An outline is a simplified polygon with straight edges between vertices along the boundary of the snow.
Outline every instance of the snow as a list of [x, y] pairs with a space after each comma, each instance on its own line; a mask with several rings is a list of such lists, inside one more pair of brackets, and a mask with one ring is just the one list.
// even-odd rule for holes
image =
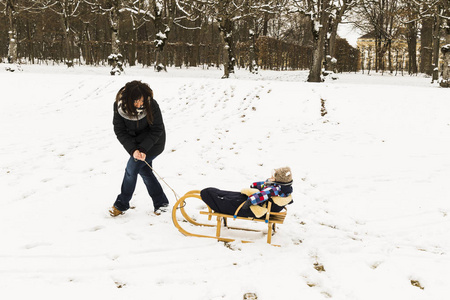
[[165, 34], [160, 31], [156, 34], [156, 37], [161, 40], [166, 40], [167, 38], [166, 34]]
[[[194, 68], [155, 73], [152, 68], [128, 67], [122, 76], [109, 76], [109, 67], [24, 66], [22, 72], [0, 72], [0, 85], [3, 95], [0, 123], [0, 144], [1, 200], [0, 294], [2, 299], [166, 299], [242, 299], [244, 292], [256, 293], [259, 299], [411, 299], [448, 299], [450, 268], [450, 187], [450, 127], [448, 90], [430, 84], [430, 78], [382, 75], [340, 74], [338, 80], [317, 84], [306, 83], [307, 72], [275, 72], [262, 70], [256, 75], [238, 69], [231, 79], [221, 80], [223, 70]], [[211, 186], [231, 190], [239, 190], [254, 181], [269, 177], [273, 168], [289, 165], [294, 177], [294, 203], [288, 207], [288, 216], [271, 240], [281, 248], [268, 245], [264, 234], [225, 230], [223, 236], [254, 240], [250, 244], [218, 242], [212, 239], [185, 237], [173, 226], [170, 212], [156, 217], [143, 183], [139, 181], [132, 203], [136, 208], [115, 219], [106, 213], [117, 196], [128, 156], [115, 137], [112, 128], [112, 110], [115, 93], [127, 82], [136, 79], [149, 83], [163, 112], [168, 136], [166, 150], [153, 162], [156, 171], [180, 197], [187, 192]], [[200, 230], [214, 236], [214, 229], [186, 226], [192, 232]], [[174, 192], [162, 183], [172, 205], [176, 202]], [[198, 200], [187, 203], [192, 213], [202, 206]], [[264, 224], [247, 222], [253, 228], [265, 229]], [[326, 106], [327, 115], [321, 117], [321, 102]]]

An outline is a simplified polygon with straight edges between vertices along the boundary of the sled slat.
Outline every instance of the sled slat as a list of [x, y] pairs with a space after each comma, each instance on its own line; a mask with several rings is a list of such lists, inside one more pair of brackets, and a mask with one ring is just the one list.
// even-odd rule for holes
[[[272, 214], [276, 214], [272, 212], [270, 214], [269, 220], [268, 218], [270, 224], [271, 223], [283, 224], [286, 216], [286, 213], [276, 213], [278, 215], [274, 215]], [[234, 216], [220, 213], [205, 211], [200, 211], [199, 213], [203, 215], [213, 216], [217, 216], [229, 218], [234, 218]], [[237, 216], [236, 219], [247, 220], [261, 222], [266, 222], [266, 219], [263, 219], [251, 217], [243, 217]]]

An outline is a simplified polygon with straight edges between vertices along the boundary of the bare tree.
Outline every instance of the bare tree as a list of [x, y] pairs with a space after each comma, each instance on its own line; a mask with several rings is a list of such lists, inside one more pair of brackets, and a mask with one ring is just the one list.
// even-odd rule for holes
[[388, 68], [390, 72], [393, 72], [392, 58], [392, 42], [402, 33], [400, 29], [402, 22], [401, 16], [403, 16], [405, 8], [399, 0], [360, 0], [357, 7], [356, 13], [359, 19], [355, 24], [364, 32], [370, 32], [374, 35], [375, 41], [375, 71], [382, 71], [386, 70], [385, 59], [386, 52], [388, 57]]
[[312, 37], [313, 59], [308, 78], [308, 82], [319, 82], [323, 81], [322, 76], [322, 70], [325, 64], [328, 68], [332, 68], [332, 62], [336, 62], [336, 42], [338, 27], [346, 14], [356, 5], [356, 1], [352, 0], [292, 0], [293, 7], [289, 9], [292, 12], [298, 12], [309, 20]]
[[[193, 30], [201, 28], [192, 23], [199, 19], [202, 13], [201, 7], [204, 6], [201, 1], [193, 2], [189, 0], [155, 0], [145, 1], [140, 0], [136, 1], [130, 1], [123, 7], [130, 12], [135, 31], [149, 21], [153, 22], [155, 30], [155, 35], [153, 42], [155, 49], [155, 63], [154, 67], [156, 71], [167, 71], [166, 56], [164, 52], [171, 30], [175, 26], [180, 26], [187, 30]], [[182, 24], [183, 21], [190, 23], [188, 26]]]
[[432, 57], [432, 65], [433, 69], [432, 74], [432, 82], [437, 81], [438, 81], [439, 78], [438, 73], [439, 75], [438, 69], [439, 71], [439, 61], [440, 57], [439, 56], [440, 50], [441, 28], [442, 18], [439, 12], [442, 10], [442, 5], [438, 4], [438, 5], [436, 9], [438, 13], [434, 14], [433, 31], [432, 29], [433, 35], [433, 39], [432, 44], [433, 42]]
[[[279, 23], [287, 27], [284, 19], [282, 13], [286, 5], [287, 1], [283, 0], [247, 0], [246, 7], [243, 15], [245, 21], [248, 25], [249, 29], [248, 36], [250, 41], [249, 58], [249, 71], [256, 74], [259, 69], [256, 54], [256, 41], [260, 35], [268, 35], [269, 31], [269, 27], [268, 24], [270, 20], [275, 19], [280, 20]], [[283, 33], [287, 29], [283, 28]]]
[[156, 33], [154, 43], [156, 48], [155, 69], [158, 72], [163, 70], [166, 71], [166, 64], [163, 51], [170, 32], [170, 28], [173, 26], [175, 10], [175, 6], [176, 2], [167, 0], [154, 0], [154, 19], [155, 29]]
[[224, 74], [222, 78], [229, 78], [230, 74], [234, 73], [234, 68], [236, 60], [234, 53], [235, 42], [234, 37], [234, 25], [236, 21], [242, 18], [248, 0], [202, 0], [198, 1], [184, 0], [179, 0], [185, 10], [190, 6], [190, 12], [196, 13], [204, 15], [209, 19], [217, 22], [219, 30], [225, 44], [225, 48], [224, 51], [226, 51], [224, 66]]
[[8, 62], [12, 64], [17, 62], [17, 30], [16, 26], [17, 18], [16, 4], [14, 0], [7, 0], [5, 1], [0, 1], [5, 7], [5, 13], [8, 19], [8, 35], [9, 39], [8, 52]]
[[108, 58], [108, 61], [112, 67], [112, 69], [110, 72], [111, 75], [119, 75], [124, 72], [123, 67], [123, 56], [121, 53], [120, 48], [119, 29], [120, 11], [122, 7], [122, 2], [118, 0], [107, 0], [106, 3], [106, 9], [108, 13], [109, 19], [109, 23], [111, 31], [111, 53]]
[[327, 70], [331, 70], [335, 71], [336, 51], [336, 41], [338, 29], [339, 24], [341, 24], [343, 19], [346, 15], [352, 8], [356, 6], [357, 2], [356, 0], [338, 0], [334, 1], [335, 13], [330, 15], [329, 26], [329, 32], [327, 41], [326, 58], [326, 66]]
[[299, 12], [306, 16], [310, 20], [313, 39], [313, 59], [308, 78], [308, 82], [322, 82], [322, 67], [325, 55], [325, 47], [331, 14], [334, 8], [333, 0], [294, 0], [293, 4], [297, 7]]
[[80, 11], [80, 7], [84, 0], [55, 0], [55, 1], [44, 3], [46, 2], [41, 3], [42, 5], [41, 9], [49, 9], [55, 13], [60, 17], [61, 25], [62, 30], [64, 38], [64, 53], [65, 63], [69, 66], [73, 66], [74, 62], [73, 59], [75, 58], [74, 29], [72, 25], [72, 20], [78, 19]]
[[[26, 9], [25, 3], [18, 3], [18, 0], [0, 0], [0, 5], [3, 5], [4, 13], [7, 19], [7, 23], [8, 27], [7, 29], [8, 35], [8, 53], [7, 57], [8, 63], [13, 64], [17, 62], [18, 55], [17, 50], [17, 19], [20, 13], [24, 12]], [[15, 69], [11, 68], [9, 69], [12, 71]]]
[[[438, 63], [440, 38], [441, 34], [440, 25], [441, 27], [441, 18], [439, 14], [439, 7], [441, 7], [441, 0], [416, 0], [412, 1], [406, 1], [405, 4], [410, 11], [408, 15], [409, 19], [406, 22], [419, 23], [420, 27], [420, 62], [419, 71], [431, 75], [432, 75], [436, 68]], [[433, 81], [438, 79], [434, 78]]]
[[418, 72], [417, 59], [417, 46], [418, 24], [418, 12], [414, 9], [414, 5], [409, 2], [405, 2], [406, 14], [406, 21], [405, 19], [406, 27], [406, 31], [405, 35], [407, 43], [408, 49], [408, 74], [415, 74]]
[[442, 77], [440, 81], [440, 86], [445, 87], [450, 87], [450, 0], [441, 0], [440, 4], [442, 8], [440, 11], [440, 15], [445, 21], [444, 29], [445, 35], [445, 41], [446, 43], [441, 49], [443, 56], [443, 60]]
[[[27, 12], [35, 13], [39, 13], [44, 11], [52, 6], [52, 2], [48, 0], [28, 1], [30, 0], [0, 0], [0, 5], [2, 5], [4, 9], [5, 16], [7, 17], [8, 31], [8, 52], [7, 59], [9, 63], [13, 64], [18, 62], [18, 57], [17, 24], [19, 16]], [[14, 71], [16, 68], [9, 68], [10, 71]]]
[[415, 13], [409, 15], [408, 25], [415, 24], [421, 20], [421, 32], [420, 71], [433, 76], [432, 82], [438, 79], [439, 57], [439, 49], [444, 57], [444, 62], [442, 65], [442, 73], [441, 86], [447, 84], [448, 80], [444, 79], [444, 74], [447, 67], [448, 70], [448, 61], [446, 64], [445, 59], [448, 47], [445, 45], [440, 49], [440, 42], [442, 33], [445, 37], [446, 43], [449, 44], [450, 40], [448, 37], [449, 28], [448, 23], [450, 18], [449, 5], [449, 0], [416, 0], [412, 1], [406, 1], [406, 5]]
[[421, 12], [421, 16], [422, 20], [421, 20], [420, 41], [421, 45], [420, 50], [421, 61], [420, 59], [420, 72], [430, 75], [432, 75], [433, 67], [432, 69], [433, 39], [433, 24], [435, 20], [433, 15], [432, 8], [428, 6], [429, 2], [424, 2], [422, 7], [423, 11]]
[[209, 7], [209, 11], [213, 13], [213, 18], [217, 21], [221, 35], [225, 44], [225, 50], [226, 52], [224, 66], [224, 74], [222, 78], [229, 78], [230, 74], [234, 73], [234, 67], [236, 61], [234, 51], [235, 44], [234, 35], [234, 22], [238, 20], [243, 17], [243, 13], [247, 0], [239, 0], [235, 1], [231, 0], [214, 0], [209, 3], [213, 4]]
[[111, 75], [119, 75], [124, 72], [123, 67], [123, 56], [120, 49], [121, 42], [119, 36], [120, 25], [121, 17], [121, 12], [127, 9], [128, 0], [81, 0], [90, 5], [92, 12], [99, 14], [108, 16], [108, 21], [110, 30], [111, 42], [111, 51], [108, 57], [108, 62], [112, 68], [110, 72]]
[[268, 23], [271, 18], [275, 17], [284, 5], [285, 0], [201, 0], [197, 1], [189, 0], [177, 0], [185, 7], [189, 6], [191, 11], [207, 17], [207, 19], [217, 23], [221, 35], [224, 43], [225, 60], [224, 65], [224, 74], [222, 78], [229, 78], [230, 74], [234, 73], [234, 68], [236, 63], [235, 50], [235, 46], [236, 40], [235, 31], [237, 24], [243, 24], [249, 28], [247, 32], [246, 39], [250, 39], [250, 58], [249, 69], [253, 71], [257, 70], [255, 51], [256, 40], [260, 33], [267, 34], [268, 30]]

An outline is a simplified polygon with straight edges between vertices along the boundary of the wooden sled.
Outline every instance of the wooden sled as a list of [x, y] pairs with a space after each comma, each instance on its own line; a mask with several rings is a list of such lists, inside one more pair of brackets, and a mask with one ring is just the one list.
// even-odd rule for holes
[[[241, 228], [228, 226], [228, 218], [233, 219], [246, 220], [250, 221], [263, 222], [268, 225], [267, 238], [267, 243], [271, 245], [271, 239], [276, 230], [276, 224], [283, 224], [287, 213], [286, 207], [283, 212], [271, 212], [272, 201], [268, 201], [268, 211], [264, 217], [265, 218], [244, 217], [236, 216], [244, 203], [239, 206], [234, 215], [231, 215], [215, 212], [203, 202], [207, 207], [208, 211], [200, 211], [199, 214], [208, 216], [208, 221], [212, 221], [212, 217], [216, 217], [216, 222], [210, 222], [213, 224], [206, 224], [198, 222], [188, 215], [185, 209], [187, 199], [192, 198], [202, 199], [200, 195], [200, 190], [194, 190], [188, 192], [175, 203], [172, 212], [172, 219], [175, 226], [180, 232], [186, 236], [191, 236], [217, 239], [218, 241], [231, 242], [236, 239], [221, 237], [222, 222], [226, 228], [240, 230], [261, 232], [264, 230], [257, 230], [245, 228]], [[189, 232], [180, 226], [180, 224], [177, 219], [177, 211], [179, 210], [184, 218], [183, 222], [188, 222], [196, 226], [212, 227], [216, 227], [216, 235], [214, 236], [199, 234]], [[249, 243], [253, 241], [241, 240], [244, 243]]]

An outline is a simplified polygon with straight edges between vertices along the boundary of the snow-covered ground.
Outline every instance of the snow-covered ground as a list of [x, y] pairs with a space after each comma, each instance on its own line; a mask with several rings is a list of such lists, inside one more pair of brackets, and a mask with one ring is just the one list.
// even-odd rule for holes
[[[1, 110], [0, 115], [0, 204], [0, 299], [241, 299], [246, 292], [256, 293], [259, 300], [294, 299], [342, 299], [355, 300], [404, 299], [443, 300], [450, 296], [450, 257], [450, 91], [430, 84], [430, 78], [382, 75], [341, 74], [339, 80], [318, 84], [305, 83], [307, 72], [280, 72], [262, 71], [256, 76], [239, 69], [233, 79], [221, 80], [222, 70], [170, 69], [168, 73], [157, 74], [150, 68], [128, 68], [124, 76], [112, 77], [106, 67], [23, 66], [23, 72], [6, 72], [0, 63]], [[293, 170], [295, 203], [288, 208], [288, 217], [272, 238], [280, 247], [267, 246], [264, 234], [224, 231], [224, 235], [255, 240], [252, 244], [218, 242], [212, 239], [185, 237], [173, 226], [170, 212], [156, 217], [143, 184], [140, 180], [132, 203], [136, 208], [115, 219], [106, 214], [119, 192], [127, 155], [112, 131], [112, 109], [116, 92], [128, 81], [136, 79], [149, 83], [162, 109], [168, 137], [166, 151], [153, 162], [156, 171], [181, 197], [187, 191], [211, 187], [238, 191], [252, 182], [268, 178], [273, 168], [289, 165]], [[162, 183], [171, 203], [175, 203], [175, 193]], [[320, 116], [322, 101], [328, 114]], [[192, 212], [203, 205], [193, 202]], [[264, 224], [248, 224], [264, 230]]]

